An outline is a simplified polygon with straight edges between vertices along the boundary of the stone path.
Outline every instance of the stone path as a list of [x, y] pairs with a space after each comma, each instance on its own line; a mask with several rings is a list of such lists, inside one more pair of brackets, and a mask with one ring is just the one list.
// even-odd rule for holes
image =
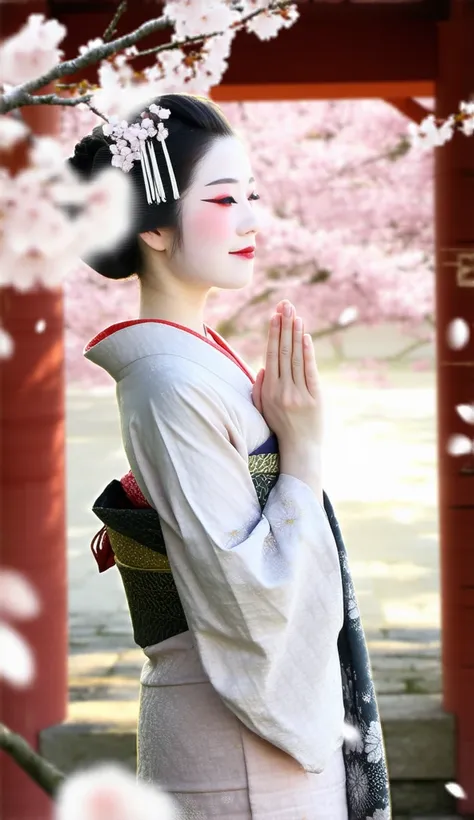
[[[394, 372], [387, 389], [351, 382], [346, 376], [329, 371], [324, 374], [327, 426], [325, 486], [335, 506], [343, 530], [370, 649], [378, 693], [433, 693], [441, 691], [438, 546], [436, 508], [435, 428], [434, 373]], [[80, 711], [90, 704], [113, 710], [116, 703], [129, 704], [131, 716], [135, 712], [142, 652], [134, 646], [124, 592], [115, 569], [99, 575], [88, 545], [101, 524], [90, 511], [91, 503], [107, 482], [128, 470], [121, 445], [114, 391], [70, 389], [67, 396], [68, 520], [69, 601], [70, 611], [70, 686], [72, 709]]]

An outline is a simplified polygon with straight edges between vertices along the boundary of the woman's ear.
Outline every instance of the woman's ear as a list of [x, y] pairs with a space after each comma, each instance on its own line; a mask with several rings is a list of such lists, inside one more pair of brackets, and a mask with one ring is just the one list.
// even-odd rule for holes
[[140, 238], [151, 248], [157, 251], [164, 251], [168, 250], [170, 241], [168, 235], [168, 231], [155, 229], [156, 230], [148, 231], [139, 234]]

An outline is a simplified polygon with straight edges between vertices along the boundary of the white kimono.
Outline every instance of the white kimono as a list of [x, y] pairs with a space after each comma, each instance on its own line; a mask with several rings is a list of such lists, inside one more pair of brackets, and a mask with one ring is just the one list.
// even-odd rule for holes
[[159, 515], [172, 572], [190, 631], [145, 649], [148, 658], [143, 669], [139, 735], [139, 777], [158, 782], [177, 797], [184, 818], [230, 818], [234, 820], [346, 820], [345, 776], [342, 755], [344, 710], [337, 640], [343, 624], [343, 592], [336, 544], [324, 510], [310, 486], [289, 475], [281, 474], [262, 512], [248, 469], [248, 456], [271, 436], [271, 431], [253, 403], [251, 393], [253, 375], [215, 332], [208, 328], [208, 339], [184, 327], [158, 320], [138, 320], [113, 326], [90, 342], [84, 354], [116, 379], [123, 443], [132, 472], [144, 496]]

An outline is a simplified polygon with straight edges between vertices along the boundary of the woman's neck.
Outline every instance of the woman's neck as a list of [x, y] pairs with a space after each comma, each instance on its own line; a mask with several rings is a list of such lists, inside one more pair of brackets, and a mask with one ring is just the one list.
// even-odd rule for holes
[[208, 293], [198, 292], [189, 293], [183, 291], [171, 294], [141, 284], [139, 314], [139, 319], [160, 319], [182, 325], [200, 334], [204, 334], [204, 309]]

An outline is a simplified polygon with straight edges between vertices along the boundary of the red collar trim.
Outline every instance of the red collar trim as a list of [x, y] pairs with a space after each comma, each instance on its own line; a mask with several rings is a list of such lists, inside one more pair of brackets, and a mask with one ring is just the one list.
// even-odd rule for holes
[[247, 376], [253, 384], [255, 380], [253, 376], [246, 366], [242, 359], [231, 349], [227, 343], [217, 332], [206, 326], [206, 329], [211, 337], [210, 339], [185, 326], [165, 320], [157, 319], [136, 319], [113, 324], [95, 336], [87, 345], [84, 350], [85, 354], [96, 345], [116, 332], [127, 327], [145, 323], [157, 323], [167, 325], [189, 333], [218, 350], [236, 364]]

